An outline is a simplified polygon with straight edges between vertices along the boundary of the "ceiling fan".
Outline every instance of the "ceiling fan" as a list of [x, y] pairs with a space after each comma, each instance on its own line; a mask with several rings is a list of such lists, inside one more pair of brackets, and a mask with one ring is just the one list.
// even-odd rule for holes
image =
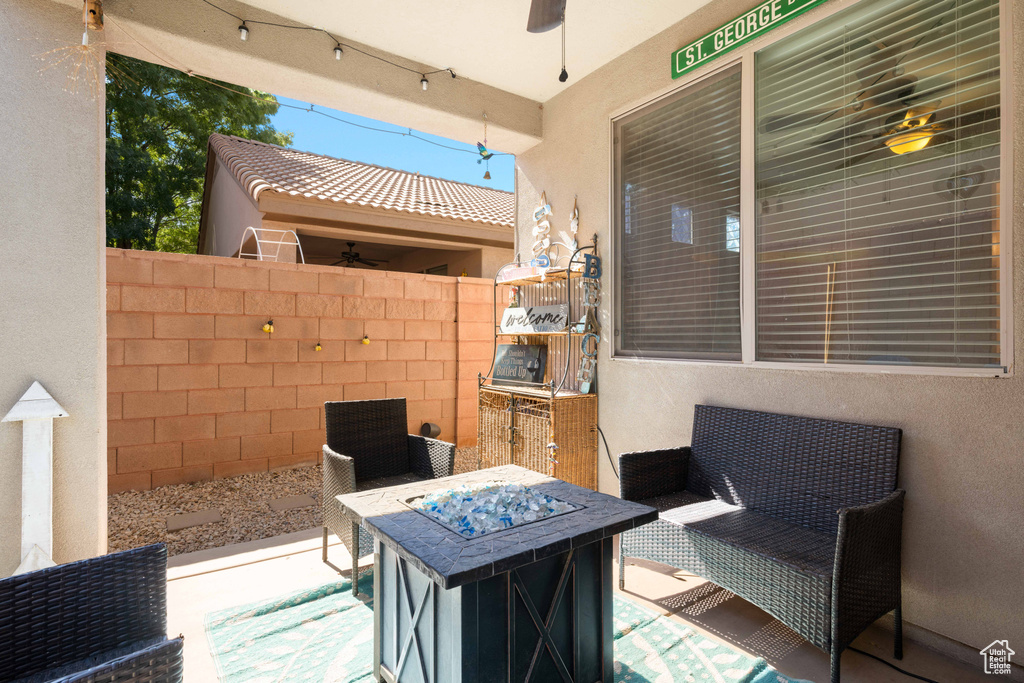
[[532, 0], [527, 26], [527, 31], [533, 33], [542, 33], [558, 27], [561, 23], [565, 12], [566, 0]]
[[382, 263], [388, 263], [388, 260], [382, 259], [375, 259], [361, 258], [359, 253], [354, 251], [355, 242], [347, 242], [349, 250], [341, 253], [342, 258], [329, 265], [335, 265], [344, 264], [343, 267], [350, 267], [357, 263], [372, 267], [376, 267]]
[[[915, 40], [902, 40], [890, 45], [870, 39], [852, 49], [868, 52], [867, 63], [854, 74], [859, 84], [858, 92], [848, 101], [836, 108], [789, 112], [766, 116], [758, 123], [762, 132], [787, 136], [808, 135], [807, 146], [822, 152], [849, 149], [855, 153], [846, 156], [840, 166], [852, 166], [880, 153], [901, 154], [949, 141], [949, 129], [972, 124], [999, 115], [983, 108], [965, 113], [963, 107], [942, 106], [952, 91], [973, 82], [983, 82], [993, 77], [993, 71], [984, 70], [955, 82], [906, 73], [905, 62], [914, 62], [910, 55], [927, 39], [923, 36]], [[802, 146], [773, 160], [774, 164], [784, 165], [794, 158], [807, 154], [807, 148]], [[824, 134], [808, 131], [830, 123], [836, 124], [835, 130]], [[924, 34], [942, 35], [927, 29]], [[938, 28], [944, 21], [940, 20], [932, 29]]]

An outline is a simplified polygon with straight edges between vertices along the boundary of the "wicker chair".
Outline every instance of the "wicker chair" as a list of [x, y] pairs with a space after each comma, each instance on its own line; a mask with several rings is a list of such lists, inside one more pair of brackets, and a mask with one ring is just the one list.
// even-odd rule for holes
[[840, 682], [840, 654], [871, 623], [894, 609], [894, 657], [902, 659], [901, 579], [900, 575], [902, 514], [905, 491], [896, 489], [901, 433], [898, 429], [700, 405], [695, 407], [691, 447], [631, 453], [620, 455], [620, 497], [659, 508], [659, 520], [620, 535], [620, 588], [624, 586], [625, 556], [643, 558], [694, 572], [757, 605], [831, 656], [831, 681]]
[[0, 580], [0, 681], [111, 683], [131, 680], [140, 683], [180, 683], [183, 678], [183, 638], [166, 639], [166, 548], [158, 544], [39, 570]]
[[342, 515], [336, 497], [341, 494], [451, 475], [454, 467], [455, 445], [445, 442], [407, 433], [406, 399], [394, 399], [330, 402], [325, 403], [326, 431], [327, 444], [323, 448], [323, 561], [328, 563], [327, 550], [328, 531], [334, 532], [352, 555], [352, 591], [358, 596], [358, 560], [362, 553], [372, 551], [373, 541], [371, 536], [357, 524], [353, 524]]

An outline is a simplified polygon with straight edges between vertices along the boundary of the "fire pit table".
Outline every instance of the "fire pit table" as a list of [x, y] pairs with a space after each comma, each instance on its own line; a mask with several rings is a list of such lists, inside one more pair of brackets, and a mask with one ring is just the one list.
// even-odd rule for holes
[[537, 681], [612, 682], [612, 535], [657, 519], [656, 509], [592, 491], [512, 465], [443, 478], [337, 496], [344, 515], [365, 526], [375, 539], [374, 603], [374, 677], [390, 683], [472, 683]]

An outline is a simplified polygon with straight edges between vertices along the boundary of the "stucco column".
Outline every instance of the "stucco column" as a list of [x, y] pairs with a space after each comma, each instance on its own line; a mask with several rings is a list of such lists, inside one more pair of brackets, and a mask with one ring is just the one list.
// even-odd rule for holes
[[[48, 62], [38, 56], [56, 48], [81, 42], [81, 9], [44, 0], [24, 0], [5, 5], [4, 21], [0, 23], [0, 50], [5, 56], [0, 75], [0, 120], [4, 122], [0, 143], [0, 349], [0, 412], [8, 410], [36, 379], [42, 383], [71, 416], [54, 425], [54, 560], [60, 563], [106, 552], [106, 403], [104, 168], [104, 98], [101, 72], [95, 100], [84, 83], [78, 95], [67, 92], [67, 65], [39, 72]], [[19, 564], [21, 499], [21, 423], [0, 424], [0, 576], [10, 575]]]

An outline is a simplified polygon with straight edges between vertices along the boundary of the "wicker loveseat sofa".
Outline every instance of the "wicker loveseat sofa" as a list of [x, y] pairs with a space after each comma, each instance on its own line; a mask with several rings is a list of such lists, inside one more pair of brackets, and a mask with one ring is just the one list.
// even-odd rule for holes
[[166, 633], [166, 548], [161, 543], [34, 571], [0, 580], [0, 681], [82, 683], [180, 683], [183, 679], [183, 638], [168, 639]]
[[831, 681], [840, 681], [840, 654], [866, 627], [885, 614], [895, 609], [895, 657], [902, 658], [900, 559], [904, 491], [896, 488], [901, 436], [899, 429], [702, 405], [695, 406], [691, 446], [620, 455], [620, 497], [659, 508], [659, 520], [620, 535], [620, 587], [624, 587], [625, 557], [644, 558], [693, 572], [759, 606], [831, 656]]
[[414, 481], [450, 476], [454, 470], [455, 445], [446, 442], [408, 433], [406, 402], [404, 398], [389, 399], [325, 402], [326, 443], [323, 447], [323, 562], [328, 563], [328, 531], [334, 532], [349, 551], [352, 559], [352, 593], [358, 595], [358, 558], [373, 551], [373, 539], [365, 530], [345, 518], [336, 499], [338, 495]]

